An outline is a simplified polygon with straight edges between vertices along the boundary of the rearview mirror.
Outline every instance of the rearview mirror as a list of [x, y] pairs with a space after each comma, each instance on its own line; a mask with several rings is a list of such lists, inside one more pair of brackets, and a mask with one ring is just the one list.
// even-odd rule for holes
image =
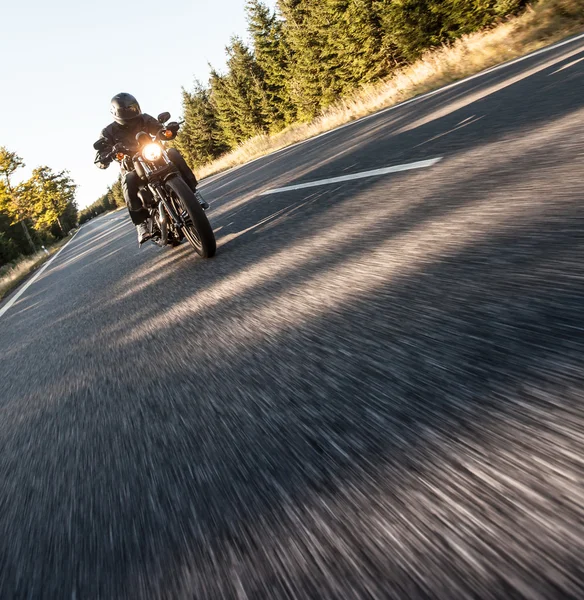
[[169, 120], [171, 116], [169, 112], [163, 112], [158, 115], [157, 119], [160, 123], [164, 123]]

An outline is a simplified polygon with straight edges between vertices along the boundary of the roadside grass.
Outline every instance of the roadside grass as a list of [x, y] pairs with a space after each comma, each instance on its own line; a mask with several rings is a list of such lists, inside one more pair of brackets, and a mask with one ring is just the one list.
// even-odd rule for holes
[[4, 298], [29, 276], [41, 266], [63, 246], [71, 239], [71, 234], [47, 248], [48, 254], [43, 251], [40, 251], [30, 256], [24, 257], [14, 262], [0, 268], [0, 301]]
[[462, 37], [453, 44], [429, 51], [413, 64], [398, 70], [387, 80], [363, 87], [332, 105], [311, 122], [295, 124], [274, 135], [262, 135], [249, 139], [231, 152], [197, 169], [197, 174], [201, 179], [226, 170], [335, 128], [346, 123], [454, 82], [506, 61], [519, 57], [575, 34], [581, 33], [584, 29], [584, 0], [539, 0], [521, 14], [486, 30]]

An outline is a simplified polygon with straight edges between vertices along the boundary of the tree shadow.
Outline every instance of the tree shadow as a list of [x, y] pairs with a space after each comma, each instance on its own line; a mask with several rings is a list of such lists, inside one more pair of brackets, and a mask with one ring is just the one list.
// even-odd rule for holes
[[[294, 287], [306, 279], [331, 270], [345, 261], [346, 257], [359, 252], [366, 262], [368, 253], [383, 239], [389, 240], [432, 222], [446, 218], [455, 211], [478, 204], [485, 196], [480, 182], [491, 184], [493, 170], [497, 172], [497, 187], [504, 191], [530, 179], [548, 166], [550, 156], [561, 156], [563, 141], [545, 139], [535, 127], [532, 135], [547, 146], [545, 153], [526, 136], [526, 144], [516, 149], [506, 148], [505, 154], [495, 155], [486, 165], [462, 153], [459, 158], [453, 157], [438, 178], [431, 172], [392, 177], [391, 196], [381, 208], [362, 198], [378, 187], [386, 195], [385, 183], [376, 179], [362, 180], [334, 188], [308, 190], [305, 195], [285, 194], [267, 198], [235, 223], [230, 216], [222, 218], [218, 238], [221, 253], [212, 261], [201, 261], [194, 257], [187, 244], [171, 252], [154, 248], [146, 249], [152, 256], [146, 269], [143, 264], [143, 250], [134, 253], [116, 252], [125, 245], [125, 230], [121, 227], [111, 241], [119, 267], [136, 274], [119, 282], [109, 278], [110, 265], [103, 258], [89, 259], [95, 246], [92, 241], [89, 249], [77, 251], [68, 260], [77, 260], [75, 281], [67, 280], [67, 293], [80, 297], [76, 313], [47, 319], [45, 327], [35, 328], [38, 336], [44, 335], [44, 331], [74, 318], [82, 322], [108, 306], [114, 310], [104, 317], [96, 339], [92, 335], [84, 340], [87, 345], [101, 343], [101, 337], [111, 332], [130, 331], [176, 305], [196, 305], [197, 296], [207, 290], [212, 293], [219, 282], [223, 286], [234, 284], [235, 293], [229, 292], [220, 297], [226, 313], [246, 302], [267, 301], [284, 286]], [[96, 280], [106, 282], [107, 301], [92, 298], [79, 274], [87, 274], [91, 270]], [[137, 305], [140, 295], [159, 287], [157, 302], [145, 306]], [[201, 311], [191, 312], [189, 318], [202, 316]], [[263, 273], [259, 279], [252, 276], [255, 270]], [[22, 328], [30, 328], [30, 322], [22, 321]], [[350, 224], [350, 234], [340, 232]], [[34, 337], [29, 336], [29, 346], [35, 343]], [[59, 303], [55, 303], [55, 314], [59, 311]], [[121, 323], [118, 314], [125, 314]]]
[[[540, 215], [434, 261], [418, 271], [379, 284], [374, 293], [288, 327], [283, 336], [255, 335], [253, 342], [229, 351], [229, 359], [218, 362], [200, 352], [198, 342], [185, 337], [184, 354], [197, 364], [191, 370], [165, 363], [155, 370], [137, 368], [140, 361], [153, 356], [164, 338], [147, 338], [125, 366], [130, 372], [116, 381], [114, 367], [121, 359], [114, 342], [96, 379], [49, 392], [59, 403], [27, 418], [4, 444], [8, 491], [2, 514], [4, 556], [11, 539], [6, 525], [28, 513], [30, 537], [19, 542], [29, 565], [43, 561], [42, 576], [16, 582], [16, 565], [7, 560], [2, 592], [18, 589], [57, 594], [73, 588], [79, 596], [236, 598], [242, 591], [255, 598], [316, 597], [518, 597], [519, 590], [537, 590], [542, 597], [567, 596], [583, 574], [576, 557], [583, 547], [561, 542], [567, 525], [579, 536], [577, 501], [559, 491], [557, 478], [567, 484], [579, 466], [548, 446], [553, 435], [574, 436], [583, 423], [576, 396], [582, 383], [581, 299], [584, 289], [579, 267], [584, 256], [581, 207], [560, 215]], [[55, 428], [50, 456], [27, 446], [33, 461], [23, 480], [33, 482], [50, 465], [69, 465], [57, 506], [14, 481], [24, 441], [48, 419]], [[195, 325], [204, 340], [211, 323], [204, 321]], [[559, 561], [564, 566], [561, 578], [549, 569]], [[107, 454], [96, 454], [106, 431]], [[10, 503], [11, 493], [19, 493], [20, 502]], [[69, 560], [66, 548], [76, 549], [75, 558]], [[110, 377], [111, 396], [102, 393]]]
[[[583, 464], [573, 454], [581, 446], [579, 397], [582, 381], [583, 212], [580, 203], [565, 201], [557, 205], [530, 205], [521, 218], [503, 218], [488, 235], [457, 239], [411, 269], [376, 278], [372, 287], [343, 296], [343, 301], [316, 311], [310, 297], [298, 296], [309, 279], [322, 280], [341, 265], [349, 242], [336, 240], [333, 253], [277, 279], [264, 281], [199, 313], [195, 321], [173, 320], [163, 329], [143, 333], [129, 351], [125, 342], [137, 323], [116, 321], [113, 307], [92, 310], [87, 318], [102, 319], [102, 333], [87, 346], [79, 339], [61, 364], [98, 364], [74, 379], [49, 377], [42, 392], [21, 392], [12, 401], [29, 411], [5, 411], [3, 445], [6, 492], [0, 505], [0, 556], [5, 557], [0, 596], [13, 592], [56, 597], [72, 589], [78, 597], [288, 598], [519, 597], [521, 591], [568, 598], [583, 575], [577, 557], [582, 550], [579, 506], [570, 483]], [[419, 206], [390, 217], [357, 237], [363, 264], [388, 242], [475, 210], [478, 218], [485, 190], [466, 193], [471, 172], [426, 194]], [[537, 154], [526, 153], [527, 172], [501, 171], [500, 195], [543, 169]], [[278, 305], [281, 298], [306, 305], [288, 319], [276, 309], [264, 331], [252, 330], [258, 312]], [[212, 270], [196, 269], [199, 289], [220, 284], [225, 274], [205, 282]], [[61, 474], [43, 494], [35, 485], [47, 472]], [[149, 319], [169, 305], [141, 307], [137, 321]], [[20, 533], [15, 547], [14, 525], [26, 522], [26, 537]], [[167, 292], [174, 275], [156, 284]], [[283, 236], [276, 225], [271, 234], [279, 241]], [[25, 452], [29, 469], [19, 467]]]

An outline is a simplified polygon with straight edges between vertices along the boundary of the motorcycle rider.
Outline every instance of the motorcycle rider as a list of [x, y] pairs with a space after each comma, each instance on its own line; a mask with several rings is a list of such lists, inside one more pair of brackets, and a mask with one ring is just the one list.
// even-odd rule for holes
[[[120, 143], [131, 152], [135, 152], [139, 149], [135, 134], [143, 131], [155, 136], [164, 126], [157, 119], [141, 111], [139, 104], [135, 97], [128, 93], [119, 93], [112, 98], [110, 111], [115, 121], [102, 130], [100, 141], [105, 139], [102, 149], [98, 151], [94, 162], [100, 169], [107, 169], [113, 160], [110, 155], [116, 143]], [[125, 201], [132, 221], [136, 227], [139, 245], [147, 240], [150, 236], [146, 221], [149, 215], [148, 211], [144, 207], [139, 195], [140, 187], [144, 185], [136, 171], [126, 171], [122, 165], [122, 188]], [[197, 179], [178, 150], [169, 147], [167, 154], [193, 192], [204, 209], [209, 207], [197, 190]]]

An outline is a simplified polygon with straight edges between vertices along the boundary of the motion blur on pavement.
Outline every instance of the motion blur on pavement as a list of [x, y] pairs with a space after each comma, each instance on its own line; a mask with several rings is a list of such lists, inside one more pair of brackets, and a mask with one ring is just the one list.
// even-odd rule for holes
[[[584, 273], [584, 41], [578, 39], [264, 158], [204, 183], [218, 246], [217, 258], [203, 262], [185, 245], [165, 251], [152, 245], [138, 250], [127, 214], [117, 211], [88, 222], [47, 269], [0, 318], [0, 598], [299, 598], [582, 598], [584, 594], [584, 375], [583, 371]], [[437, 158], [429, 167], [260, 195], [267, 191]]]

